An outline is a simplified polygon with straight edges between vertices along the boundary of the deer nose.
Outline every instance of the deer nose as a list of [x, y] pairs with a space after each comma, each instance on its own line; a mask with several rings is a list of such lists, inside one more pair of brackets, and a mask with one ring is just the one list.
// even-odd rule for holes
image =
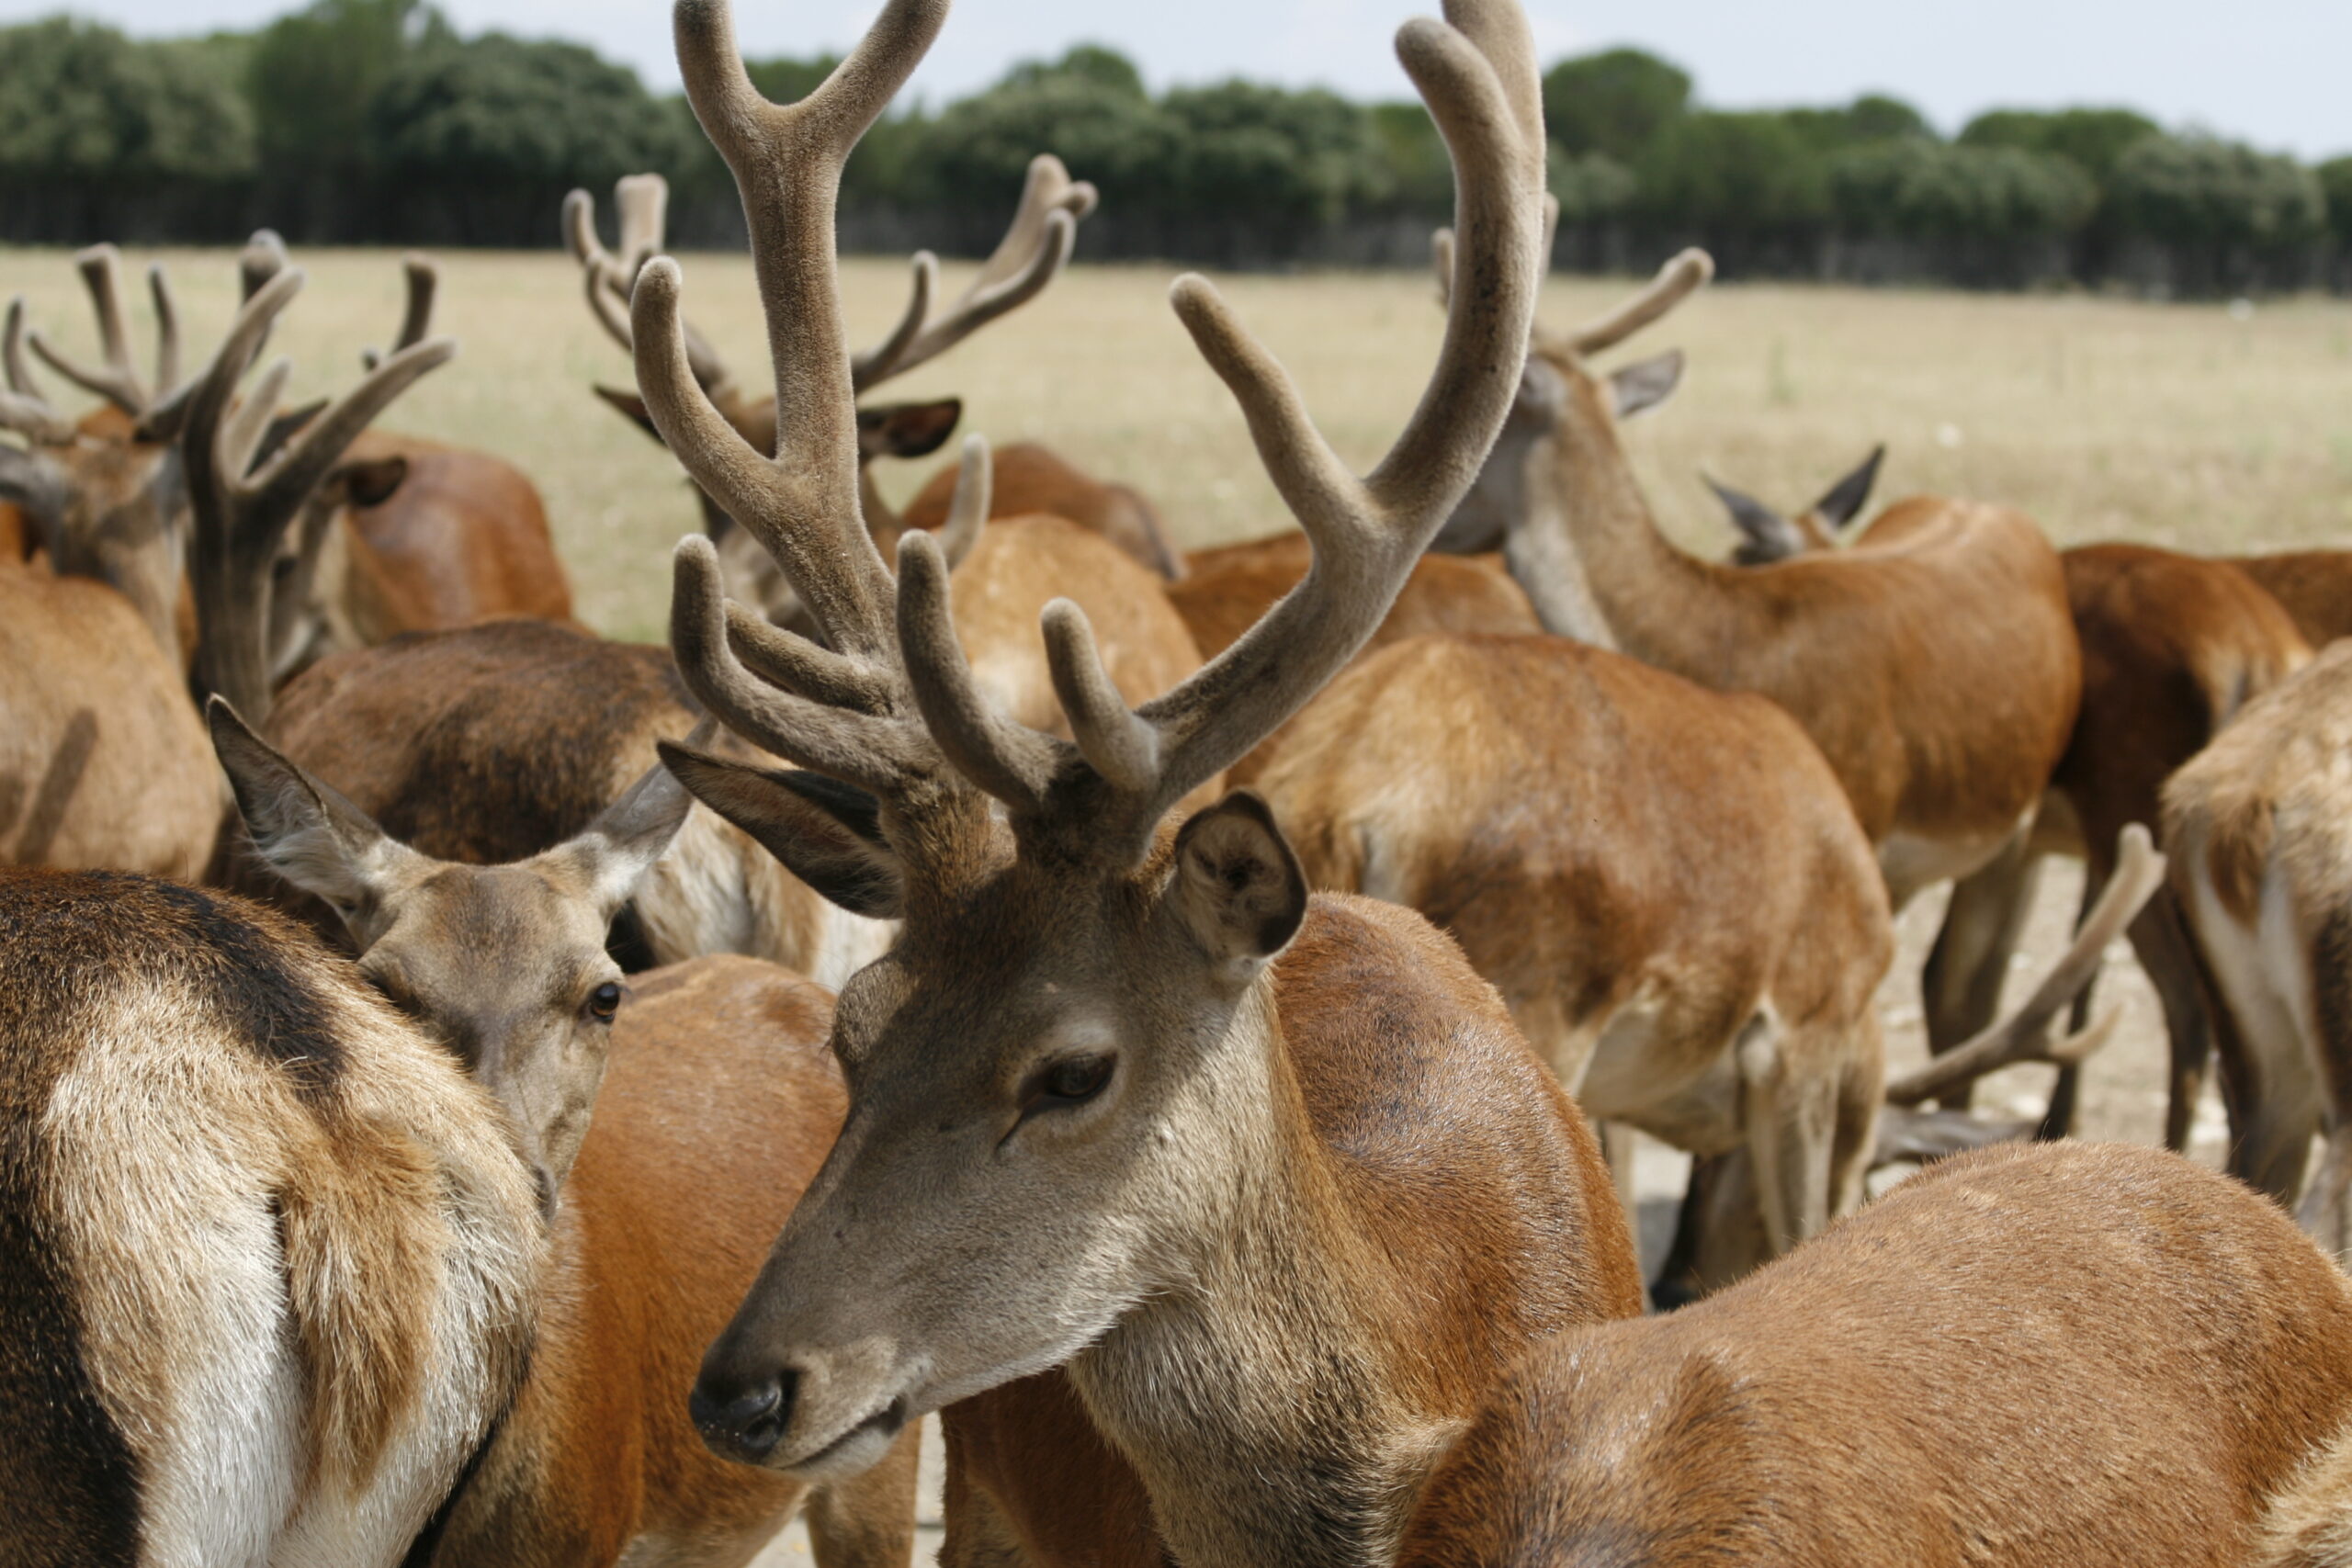
[[744, 1381], [706, 1374], [698, 1380], [689, 1395], [689, 1416], [709, 1449], [722, 1458], [749, 1464], [761, 1464], [780, 1442], [789, 1419], [794, 1375], [788, 1369]]

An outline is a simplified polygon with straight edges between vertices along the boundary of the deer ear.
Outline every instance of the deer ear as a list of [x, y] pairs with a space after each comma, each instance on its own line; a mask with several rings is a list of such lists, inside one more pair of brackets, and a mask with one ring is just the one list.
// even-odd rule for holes
[[1306, 910], [1307, 888], [1300, 863], [1280, 830], [1267, 804], [1254, 793], [1237, 791], [1188, 820], [1176, 840], [1170, 902], [1186, 929], [1214, 962], [1250, 968], [1279, 953], [1297, 932]]
[[718, 758], [667, 740], [658, 747], [663, 763], [696, 798], [758, 841], [789, 870], [834, 904], [853, 913], [881, 919], [898, 919], [903, 905], [903, 873], [899, 858], [881, 835], [876, 800], [861, 790], [807, 772], [761, 769]]
[[356, 940], [365, 941], [357, 926], [361, 914], [376, 906], [402, 882], [402, 873], [423, 858], [388, 836], [355, 805], [258, 739], [225, 700], [215, 695], [209, 704], [206, 716], [217, 755], [231, 783], [256, 853], [287, 881], [329, 903]]
[[658, 761], [575, 837], [543, 854], [570, 859], [584, 874], [605, 918], [609, 920], [633, 896], [644, 874], [666, 853], [686, 819], [694, 799], [669, 769]]
[[952, 434], [962, 415], [961, 399], [948, 399], [932, 402], [881, 405], [858, 410], [859, 446], [864, 457], [921, 457], [937, 451]]
[[642, 397], [635, 390], [617, 388], [599, 383], [593, 388], [595, 395], [636, 424], [659, 444], [662, 438], [652, 421]]
[[352, 460], [337, 465], [321, 488], [340, 487], [352, 506], [363, 508], [378, 507], [390, 500], [408, 479], [410, 467], [408, 457], [397, 455], [381, 458]]
[[1631, 418], [1663, 404], [1679, 387], [1685, 366], [1683, 353], [1678, 349], [1623, 367], [1611, 373], [1609, 379], [1614, 401], [1615, 416], [1621, 420]]
[[1804, 552], [1807, 544], [1803, 533], [1794, 523], [1747, 494], [1724, 485], [1702, 473], [1701, 477], [1726, 509], [1733, 522], [1747, 538], [1735, 558], [1740, 565], [1758, 565], [1784, 559]]
[[1886, 451], [1885, 446], [1882, 444], [1875, 447], [1862, 464], [1842, 479], [1816, 502], [1813, 510], [1834, 528], [1843, 528], [1861, 512], [1873, 488]]

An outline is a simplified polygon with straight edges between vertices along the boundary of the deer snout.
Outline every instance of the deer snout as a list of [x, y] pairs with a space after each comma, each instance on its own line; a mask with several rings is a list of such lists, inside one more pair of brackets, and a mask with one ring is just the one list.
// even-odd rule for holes
[[787, 1368], [745, 1376], [706, 1366], [689, 1395], [689, 1417], [709, 1449], [723, 1459], [753, 1465], [763, 1463], [778, 1446], [789, 1423], [797, 1375]]

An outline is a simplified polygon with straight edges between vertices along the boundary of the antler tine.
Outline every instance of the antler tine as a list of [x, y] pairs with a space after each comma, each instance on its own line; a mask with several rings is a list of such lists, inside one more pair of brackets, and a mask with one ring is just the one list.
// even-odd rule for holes
[[[725, 598], [722, 574], [712, 544], [701, 536], [688, 536], [675, 549], [670, 636], [675, 663], [693, 694], [731, 730], [780, 757], [887, 798], [911, 777], [933, 772], [938, 759], [927, 740], [905, 723], [879, 716], [889, 698], [871, 671], [779, 628], [763, 626]], [[758, 669], [746, 668], [745, 654]]]
[[229, 412], [220, 440], [220, 465], [223, 471], [240, 480], [250, 473], [261, 442], [270, 427], [293, 367], [291, 360], [281, 356], [268, 367], [258, 384]]
[[[952, 634], [944, 565], [935, 542], [912, 536], [900, 546], [899, 616], [908, 679], [942, 749], [961, 772], [1033, 822], [1071, 784], [1089, 796], [1090, 830], [1115, 852], [1138, 852], [1167, 808], [1269, 734], [1339, 670], [1372, 633], [1424, 547], [1470, 485], [1514, 397], [1538, 290], [1544, 142], [1532, 39], [1515, 0], [1451, 0], [1447, 24], [1416, 20], [1398, 32], [1397, 49], [1455, 158], [1463, 287], [1455, 290], [1443, 346], [1421, 401], [1388, 455], [1365, 479], [1350, 473], [1321, 438], [1282, 367], [1244, 330], [1204, 279], [1181, 278], [1171, 299], [1198, 347], [1240, 403], [1266, 468], [1315, 547], [1307, 579], [1237, 642], [1175, 689], [1129, 714], [1112, 691], [1080, 615], [1057, 607], [1046, 618], [1055, 680], [1080, 747], [1012, 725], [985, 709]], [[1113, 821], [1074, 765], [1080, 762], [1124, 796]]]
[[175, 301], [164, 264], [158, 262], [151, 264], [147, 275], [157, 323], [154, 388], [159, 398], [175, 389], [179, 382], [180, 343]]
[[860, 396], [899, 370], [899, 362], [924, 326], [937, 282], [938, 261], [932, 252], [925, 250], [916, 252], [911, 259], [911, 280], [909, 301], [898, 323], [881, 342], [853, 355], [852, 378], [854, 391]]
[[1704, 250], [1690, 247], [1664, 263], [1653, 281], [1635, 296], [1567, 336], [1567, 346], [1578, 355], [1592, 355], [1618, 344], [1667, 314], [1713, 279], [1714, 263]]
[[992, 497], [992, 461], [989, 444], [984, 436], [976, 433], [967, 434], [962, 447], [958, 472], [947, 515], [936, 535], [945, 564], [951, 570], [967, 558], [978, 541], [990, 514]]
[[245, 305], [188, 404], [180, 439], [196, 522], [195, 581], [201, 629], [197, 659], [198, 682], [254, 715], [266, 713], [269, 698], [268, 664], [269, 574], [285, 531], [313, 488], [367, 423], [420, 377], [451, 358], [457, 346], [447, 340], [431, 340], [396, 353], [251, 474], [245, 471], [284, 378], [275, 366], [236, 418], [228, 415], [237, 388], [276, 319], [304, 284], [301, 271], [290, 267], [269, 279]]
[[55, 446], [73, 440], [75, 429], [47, 399], [33, 378], [23, 355], [26, 302], [22, 295], [11, 298], [0, 333], [0, 371], [5, 371], [6, 389], [0, 391], [0, 429], [13, 430], [33, 440]]
[[129, 350], [119, 286], [120, 254], [110, 244], [97, 244], [76, 254], [75, 262], [90, 295], [97, 321], [106, 369], [96, 370], [57, 351], [38, 330], [28, 338], [34, 353], [63, 377], [109, 402], [135, 419], [146, 412], [150, 400], [132, 366]]
[[2096, 973], [2105, 949], [2123, 931], [2164, 880], [2165, 859], [2154, 850], [2146, 827], [2134, 823], [2121, 830], [2116, 871], [2067, 952], [2018, 1012], [1888, 1086], [1884, 1099], [1894, 1105], [1910, 1105], [1953, 1089], [2007, 1066], [2028, 1061], [2071, 1066], [2087, 1058], [2106, 1042], [2120, 1016], [2113, 1009], [2079, 1033], [2053, 1042], [2047, 1038], [2050, 1026]]
[[923, 324], [935, 278], [925, 265], [928, 252], [917, 254], [914, 298], [899, 325], [883, 344], [856, 356], [853, 381], [860, 393], [941, 355], [982, 328], [1039, 296], [1066, 265], [1074, 248], [1076, 224], [1093, 210], [1100, 198], [1091, 183], [1072, 182], [1060, 161], [1049, 153], [1033, 158], [1019, 205], [1005, 235], [964, 295], [938, 323]]
[[5, 373], [6, 390], [21, 398], [46, 404], [47, 399], [33, 376], [23, 352], [27, 303], [22, 294], [11, 298], [0, 333], [0, 373]]
[[644, 263], [665, 249], [666, 212], [669, 191], [666, 179], [657, 173], [622, 176], [616, 184], [616, 203], [619, 230], [619, 267], [621, 278], [631, 281]]
[[242, 301], [248, 302], [274, 277], [288, 268], [290, 260], [281, 237], [273, 230], [262, 229], [254, 231], [240, 253], [239, 262]]
[[[390, 352], [396, 353], [423, 341], [429, 329], [437, 287], [437, 265], [429, 258], [418, 252], [409, 252], [402, 258], [405, 300], [401, 323]], [[370, 347], [362, 351], [361, 359], [364, 370], [374, 371], [384, 362], [385, 354]]]
[[[598, 321], [625, 351], [634, 352], [634, 336], [628, 313], [634, 279], [647, 261], [662, 251], [666, 224], [667, 183], [658, 173], [623, 176], [616, 186], [622, 254], [605, 250], [596, 234], [594, 199], [586, 191], [575, 189], [567, 196], [562, 211], [568, 243], [582, 265], [587, 302]], [[730, 393], [734, 386], [732, 375], [718, 354], [690, 322], [682, 322], [689, 364], [698, 383], [716, 397]]]
[[859, 506], [855, 414], [834, 256], [834, 213], [842, 168], [860, 138], [918, 63], [944, 20], [947, 0], [889, 0], [870, 30], [822, 85], [788, 108], [770, 103], [749, 83], [725, 0], [677, 0], [674, 21], [681, 72], [696, 115], [735, 176], [743, 202], [769, 335], [781, 421], [775, 457], [759, 453], [729, 426], [692, 375], [679, 308], [680, 274], [674, 261], [659, 257], [640, 271], [633, 290], [631, 320], [639, 387], [658, 431], [703, 489], [763, 542], [807, 607], [825, 644], [844, 654], [893, 661], [892, 582], [867, 533]]

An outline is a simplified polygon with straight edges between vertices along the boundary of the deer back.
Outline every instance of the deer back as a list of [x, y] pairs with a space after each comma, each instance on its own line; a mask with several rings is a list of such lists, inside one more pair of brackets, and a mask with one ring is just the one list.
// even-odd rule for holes
[[2161, 1151], [2057, 1143], [1950, 1158], [1750, 1280], [1672, 1315], [1566, 1334], [1529, 1355], [1500, 1385], [1424, 1492], [1399, 1560], [1407, 1565], [1582, 1560], [1670, 1568], [1734, 1560], [1852, 1568], [1894, 1562], [1953, 1568], [1991, 1556], [2016, 1568], [2104, 1562], [2202, 1565], [2243, 1562], [2258, 1508], [2352, 1413], [2352, 1288], [2273, 1205], [2229, 1180]]

